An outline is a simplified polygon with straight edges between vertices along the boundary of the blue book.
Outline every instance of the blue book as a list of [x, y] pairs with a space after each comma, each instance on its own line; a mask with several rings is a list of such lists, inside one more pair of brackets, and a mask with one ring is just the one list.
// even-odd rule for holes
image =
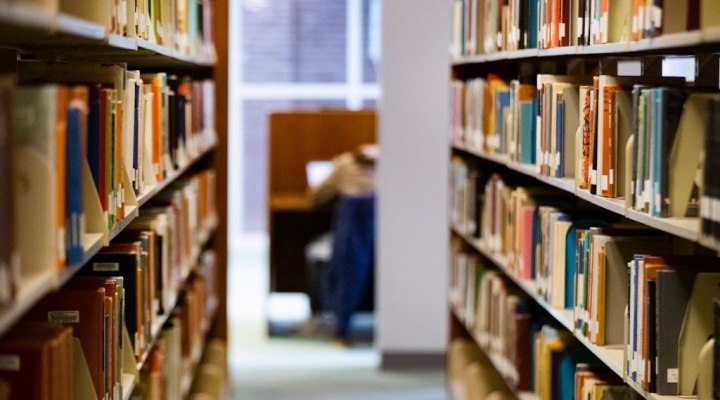
[[573, 309], [575, 302], [575, 276], [578, 272], [577, 247], [577, 231], [594, 227], [605, 227], [608, 225], [605, 221], [593, 219], [584, 219], [573, 222], [566, 235], [565, 258], [566, 262], [565, 275], [565, 282], [566, 286], [565, 291], [565, 309]]
[[566, 348], [559, 363], [557, 374], [557, 384], [559, 392], [558, 400], [574, 400], [575, 392], [575, 378], [576, 368], [578, 364], [589, 364], [593, 366], [602, 365], [593, 354], [586, 348], [582, 346], [575, 346]]
[[83, 232], [81, 224], [83, 219], [82, 157], [81, 142], [81, 111], [74, 106], [67, 109], [66, 142], [66, 173], [65, 173], [67, 188], [65, 192], [66, 200], [66, 264], [72, 264], [81, 263], [83, 258]]
[[519, 154], [519, 162], [525, 164], [535, 164], [535, 157], [536, 153], [535, 144], [536, 140], [537, 100], [537, 96], [535, 96], [531, 102], [527, 102], [521, 101], [519, 104], [520, 112], [519, 135], [519, 141], [520, 145]]
[[529, 23], [528, 30], [528, 48], [538, 48], [538, 9], [538, 4], [540, 0], [530, 0], [529, 2], [528, 19]]
[[663, 106], [663, 88], [653, 88], [652, 117], [653, 117], [651, 137], [652, 155], [651, 161], [652, 165], [651, 172], [651, 191], [652, 197], [650, 202], [651, 206], [650, 214], [656, 217], [660, 217], [660, 196], [659, 187], [661, 164], [665, 161], [661, 160], [662, 136], [663, 114], [662, 110]]

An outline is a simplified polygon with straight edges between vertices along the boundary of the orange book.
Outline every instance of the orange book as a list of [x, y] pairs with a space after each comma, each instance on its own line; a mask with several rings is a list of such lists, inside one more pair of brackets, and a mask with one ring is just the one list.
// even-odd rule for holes
[[119, 336], [118, 325], [119, 321], [116, 321], [115, 305], [114, 302], [116, 290], [116, 283], [114, 279], [95, 278], [85, 279], [81, 278], [71, 280], [66, 286], [67, 289], [76, 289], [83, 290], [104, 288], [105, 292], [105, 305], [108, 316], [108, 323], [109, 331], [108, 339], [106, 344], [108, 357], [105, 358], [105, 370], [106, 380], [109, 384], [106, 391], [109, 395], [109, 400], [114, 400], [114, 393], [112, 387], [116, 382], [116, 357], [122, 356], [118, 354], [119, 344], [119, 340], [123, 340]]
[[57, 221], [58, 265], [58, 269], [61, 270], [65, 268], [66, 254], [66, 226], [65, 222], [66, 216], [66, 148], [67, 122], [67, 111], [69, 100], [69, 88], [62, 86], [58, 86], [57, 93], [57, 103], [56, 113], [57, 117], [56, 132], [56, 168], [57, 190]]
[[552, 40], [552, 47], [560, 47], [560, 23], [562, 18], [561, 11], [561, 4], [562, 0], [553, 0], [553, 4], [552, 13], [553, 17]]
[[60, 323], [73, 329], [73, 335], [78, 338], [82, 346], [84, 355], [88, 365], [98, 399], [103, 398], [106, 392], [105, 385], [104, 363], [105, 333], [105, 319], [107, 315], [105, 307], [105, 288], [101, 289], [62, 290], [48, 295], [35, 306], [31, 311], [26, 314], [25, 319], [31, 321], [44, 321]]
[[602, 171], [598, 171], [600, 187], [600, 194], [604, 197], [610, 197], [613, 192], [612, 187], [615, 183], [610, 178], [610, 168], [612, 160], [611, 153], [615, 152], [612, 141], [612, 123], [614, 120], [613, 115], [612, 93], [621, 89], [619, 86], [603, 86], [603, 95], [602, 114], [603, 122], [603, 143], [599, 144], [602, 149], [602, 164]]

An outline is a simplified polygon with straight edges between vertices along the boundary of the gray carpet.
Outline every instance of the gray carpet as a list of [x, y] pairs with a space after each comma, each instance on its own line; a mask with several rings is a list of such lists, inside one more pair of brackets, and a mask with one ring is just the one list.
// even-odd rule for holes
[[233, 354], [231, 361], [233, 372], [233, 398], [240, 400], [420, 400], [445, 400], [444, 371], [429, 372], [425, 371], [411, 372], [382, 371], [377, 368], [379, 357], [376, 351], [370, 348], [357, 348], [345, 349], [328, 342], [306, 341], [294, 339], [273, 339], [254, 349], [246, 348]]

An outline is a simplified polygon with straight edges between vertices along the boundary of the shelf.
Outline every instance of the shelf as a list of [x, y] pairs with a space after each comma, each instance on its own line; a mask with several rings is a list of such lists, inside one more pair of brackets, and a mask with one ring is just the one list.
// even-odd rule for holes
[[[154, 315], [151, 331], [151, 339], [144, 350], [141, 360], [137, 364], [138, 371], [141, 370], [147, 359], [151, 350], [155, 345], [163, 326], [169, 319], [174, 309], [176, 308], [179, 297], [177, 295], [172, 299], [170, 301], [170, 306], [167, 313], [160, 315]], [[181, 282], [185, 283], [190, 276], [193, 268], [188, 268], [184, 277], [182, 277]], [[206, 247], [207, 241], [200, 242], [200, 248]], [[213, 230], [217, 227], [213, 227], [209, 230]]]
[[693, 50], [700, 52], [705, 47], [720, 45], [720, 27], [713, 27], [698, 31], [683, 32], [665, 35], [655, 38], [629, 42], [623, 42], [584, 46], [573, 46], [544, 49], [528, 49], [510, 52], [500, 52], [456, 58], [452, 60], [452, 65], [457, 66], [486, 63], [510, 60], [530, 60], [540, 58], [547, 58], [592, 55], [606, 55], [613, 56], [649, 54], [688, 54]]
[[17, 49], [24, 53], [36, 53], [38, 59], [110, 62], [123, 62], [134, 68], [143, 67], [174, 67], [187, 68], [212, 67], [215, 63], [215, 57], [196, 57], [141, 39], [131, 38], [109, 33], [107, 27], [66, 13], [56, 12], [45, 7], [19, 2], [7, 2], [0, 5], [0, 47]]
[[152, 198], [174, 181], [185, 173], [200, 159], [214, 150], [216, 146], [215, 141], [212, 144], [208, 145], [206, 149], [200, 152], [199, 156], [182, 167], [173, 171], [161, 182], [149, 187], [146, 187], [144, 193], [138, 197], [137, 201], [139, 206], [143, 206], [145, 204]]
[[56, 21], [57, 25], [56, 32], [59, 34], [92, 40], [100, 41], [105, 39], [107, 32], [106, 27], [98, 24], [87, 21], [69, 14], [62, 13], [61, 12]]
[[215, 314], [217, 310], [216, 305], [213, 305], [206, 319], [202, 322], [202, 339], [194, 349], [192, 350], [190, 359], [188, 360], [188, 365], [181, 382], [181, 398], [186, 399], [190, 393], [193, 381], [198, 371], [199, 366], [206, 348], [208, 340], [208, 336], [212, 322], [215, 318]]
[[[491, 363], [496, 371], [506, 380], [508, 375], [517, 374], [509, 361], [503, 357], [493, 354], [486, 349], [487, 345], [487, 340], [476, 334], [471, 327], [467, 326], [464, 319], [455, 307], [451, 306], [451, 312], [456, 320], [458, 320], [469, 334]], [[509, 385], [515, 396], [522, 400], [539, 400], [539, 397], [533, 392], [524, 391], [516, 392]]]
[[[460, 228], [452, 227], [452, 231], [469, 245], [498, 267], [506, 276], [514, 282], [539, 305], [544, 309], [563, 326], [573, 333], [574, 337], [580, 342], [611, 370], [625, 381], [624, 366], [624, 351], [622, 345], [599, 346], [592, 343], [585, 337], [576, 333], [574, 327], [573, 310], [562, 310], [554, 308], [543, 298], [537, 294], [535, 282], [522, 279], [515, 276], [508, 268], [505, 258], [486, 250], [481, 241], [468, 236]], [[680, 400], [682, 397], [672, 396], [660, 396], [643, 391], [637, 385], [631, 384], [634, 389], [647, 399], [664, 400]]]
[[684, 239], [706, 245], [701, 242], [699, 233], [700, 227], [699, 220], [694, 218], [659, 218], [630, 209], [625, 209], [625, 199], [609, 198], [591, 194], [588, 190], [576, 188], [573, 178], [558, 178], [540, 174], [534, 165], [516, 163], [508, 160], [506, 156], [495, 154], [487, 154], [463, 145], [453, 144], [453, 148], [479, 158], [499, 164], [527, 176], [531, 177], [569, 193], [573, 193], [578, 197], [588, 202], [629, 219]]
[[[100, 233], [86, 233], [83, 240], [84, 253], [82, 262], [68, 265], [60, 272], [48, 271], [29, 278], [19, 283], [19, 288], [13, 303], [4, 309], [0, 310], [0, 336], [7, 332], [25, 313], [50, 292], [63, 286], [91, 259], [103, 248], [104, 235]], [[139, 214], [140, 206], [146, 203], [154, 196], [193, 166], [196, 162], [214, 149], [216, 145], [213, 143], [194, 160], [190, 162], [185, 167], [175, 171], [162, 182], [153, 187], [138, 199], [138, 206], [126, 206], [126, 217], [111, 229], [108, 236], [109, 242], [113, 239], [129, 225]], [[211, 237], [210, 232], [201, 232], [203, 245]]]

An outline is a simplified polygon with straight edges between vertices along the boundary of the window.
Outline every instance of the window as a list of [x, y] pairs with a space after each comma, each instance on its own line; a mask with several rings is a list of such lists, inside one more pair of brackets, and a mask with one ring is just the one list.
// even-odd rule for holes
[[242, 53], [239, 62], [242, 79], [236, 91], [242, 138], [241, 160], [243, 181], [241, 186], [242, 208], [241, 224], [243, 232], [260, 232], [266, 230], [267, 186], [267, 115], [276, 110], [330, 108], [346, 108], [351, 109], [374, 108], [380, 94], [376, 71], [379, 60], [379, 22], [380, 0], [243, 0], [240, 23]]

